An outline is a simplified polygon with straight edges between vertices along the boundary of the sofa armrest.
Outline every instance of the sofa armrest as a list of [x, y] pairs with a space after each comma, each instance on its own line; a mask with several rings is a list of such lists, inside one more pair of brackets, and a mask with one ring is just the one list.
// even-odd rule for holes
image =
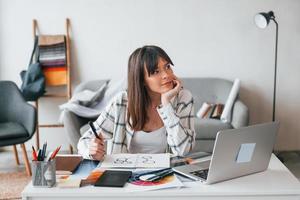
[[248, 125], [249, 121], [249, 112], [248, 108], [244, 103], [239, 100], [238, 100], [234, 103], [232, 113], [232, 121], [231, 123], [234, 128], [238, 128], [243, 127]]
[[18, 122], [24, 126], [28, 133], [30, 138], [29, 139], [34, 135], [36, 129], [37, 123], [37, 112], [36, 108], [28, 103], [24, 102], [25, 103], [19, 103], [16, 107], [18, 115], [16, 117]]
[[34, 135], [36, 128], [37, 116], [37, 112], [36, 108], [27, 102], [25, 100], [20, 90], [15, 84], [15, 83], [11, 82], [10, 85], [10, 91], [9, 95], [6, 96], [7, 104], [1, 106], [5, 106], [7, 111], [9, 111], [8, 113], [4, 112], [5, 113], [0, 113], [7, 117], [6, 121], [16, 122], [20, 124], [25, 128], [29, 135], [29, 139]]

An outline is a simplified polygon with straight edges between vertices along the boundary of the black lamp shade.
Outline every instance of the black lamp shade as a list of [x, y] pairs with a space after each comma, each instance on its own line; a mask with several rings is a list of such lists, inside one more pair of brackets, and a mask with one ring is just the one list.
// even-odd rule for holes
[[256, 25], [260, 28], [262, 28], [262, 29], [267, 27], [271, 19], [274, 18], [274, 14], [273, 11], [271, 11], [267, 13], [262, 12], [255, 15], [254, 20]]

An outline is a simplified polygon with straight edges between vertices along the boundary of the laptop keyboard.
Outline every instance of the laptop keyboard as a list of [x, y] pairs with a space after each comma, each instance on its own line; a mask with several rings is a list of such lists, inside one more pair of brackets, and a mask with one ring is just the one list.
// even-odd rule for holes
[[204, 170], [203, 169], [199, 170], [191, 172], [189, 173], [195, 176], [199, 177], [206, 180], [207, 178], [208, 173], [208, 169]]

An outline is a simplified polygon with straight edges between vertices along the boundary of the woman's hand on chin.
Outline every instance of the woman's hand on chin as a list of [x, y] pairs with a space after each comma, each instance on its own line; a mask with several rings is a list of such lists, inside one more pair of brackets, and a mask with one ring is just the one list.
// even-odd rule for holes
[[162, 94], [161, 95], [161, 102], [163, 106], [168, 104], [172, 98], [178, 94], [178, 93], [182, 88], [182, 84], [180, 80], [179, 80], [176, 76], [174, 80], [173, 79], [174, 85], [176, 87], [174, 87], [168, 91]]

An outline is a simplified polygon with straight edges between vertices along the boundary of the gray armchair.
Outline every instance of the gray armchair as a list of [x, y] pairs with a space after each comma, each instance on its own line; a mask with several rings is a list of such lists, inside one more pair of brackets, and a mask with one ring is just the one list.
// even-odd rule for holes
[[[212, 152], [215, 138], [218, 130], [237, 128], [249, 125], [248, 124], [248, 109], [238, 98], [234, 104], [232, 111], [232, 119], [231, 123], [225, 123], [219, 120], [213, 119], [203, 119], [195, 118], [196, 144], [193, 152], [200, 151]], [[220, 103], [225, 104], [226, 101], [233, 84], [233, 82], [227, 80], [216, 78], [182, 78], [184, 87], [190, 90], [194, 98], [195, 104], [195, 114], [199, 109], [203, 102]], [[71, 145], [76, 149], [78, 141], [81, 136], [88, 128], [85, 124], [90, 120], [96, 120], [78, 117], [77, 115], [69, 111], [66, 111], [63, 119], [65, 128]], [[91, 81], [83, 83], [76, 87], [74, 93], [76, 93], [88, 89], [94, 91], [98, 89], [106, 80], [100, 80], [96, 81]]]
[[21, 93], [16, 84], [10, 81], [0, 81], [0, 118], [0, 147], [14, 145], [15, 156], [17, 164], [19, 164], [18, 153], [17, 155], [16, 145], [20, 144], [23, 152], [26, 170], [28, 175], [31, 176], [31, 171], [26, 150], [24, 143], [30, 139], [33, 135], [35, 131], [36, 125], [36, 109], [25, 101]]
[[[91, 120], [96, 120], [96, 118], [85, 118], [77, 116], [76, 114], [70, 111], [66, 110], [64, 112], [63, 122], [65, 131], [67, 134], [69, 141], [70, 145], [74, 148], [73, 149], [77, 151], [77, 144], [81, 135], [88, 129], [87, 122]], [[101, 87], [107, 80], [94, 80], [92, 81], [84, 82], [78, 85], [75, 89], [73, 93], [75, 94], [80, 92], [84, 90], [88, 90], [95, 91]]]

